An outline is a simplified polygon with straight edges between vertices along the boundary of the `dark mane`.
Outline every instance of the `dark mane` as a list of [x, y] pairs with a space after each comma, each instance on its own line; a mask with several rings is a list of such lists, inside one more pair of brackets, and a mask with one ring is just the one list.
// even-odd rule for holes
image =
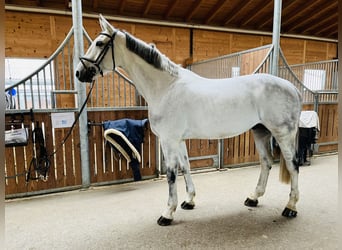
[[160, 53], [151, 46], [148, 45], [142, 42], [130, 35], [130, 34], [126, 33], [126, 47], [131, 51], [138, 55], [148, 63], [152, 65], [156, 68], [159, 69], [163, 69], [162, 64], [162, 57]]

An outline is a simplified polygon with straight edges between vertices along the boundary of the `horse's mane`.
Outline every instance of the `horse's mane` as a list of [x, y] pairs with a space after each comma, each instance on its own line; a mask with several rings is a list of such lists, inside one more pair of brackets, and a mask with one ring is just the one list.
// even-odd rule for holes
[[149, 45], [142, 41], [127, 33], [125, 33], [126, 35], [126, 46], [129, 50], [133, 52], [139, 56], [148, 63], [154, 66], [155, 68], [169, 72], [170, 74], [174, 76], [178, 75], [178, 65], [177, 65], [164, 55], [157, 49], [156, 50], [155, 46]]

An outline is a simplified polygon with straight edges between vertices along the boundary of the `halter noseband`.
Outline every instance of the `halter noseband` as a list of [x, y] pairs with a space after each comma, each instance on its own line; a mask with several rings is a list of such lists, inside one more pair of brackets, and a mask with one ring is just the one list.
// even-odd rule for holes
[[114, 50], [113, 46], [114, 44], [114, 40], [117, 33], [117, 31], [115, 31], [112, 36], [106, 33], [101, 32], [100, 35], [103, 35], [109, 37], [110, 39], [105, 45], [103, 49], [100, 53], [95, 60], [90, 59], [85, 57], [80, 57], [80, 61], [87, 70], [89, 69], [86, 65], [84, 61], [87, 61], [93, 64], [97, 68], [101, 75], [102, 76], [103, 76], [103, 72], [101, 68], [100, 69], [100, 64], [102, 61], [107, 52], [110, 47], [112, 48], [112, 56], [113, 66], [113, 70], [115, 69], [115, 65]]

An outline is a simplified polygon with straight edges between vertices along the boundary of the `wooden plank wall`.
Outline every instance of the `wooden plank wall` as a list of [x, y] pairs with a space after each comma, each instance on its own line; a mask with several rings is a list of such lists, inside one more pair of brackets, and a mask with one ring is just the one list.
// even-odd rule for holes
[[[7, 178], [5, 187], [6, 195], [23, 194], [45, 190], [51, 190], [79, 186], [82, 184], [81, 175], [79, 128], [77, 123], [70, 137], [62, 148], [59, 147], [69, 129], [53, 129], [51, 122], [51, 113], [34, 113], [34, 121], [39, 123], [40, 127], [44, 127], [46, 147], [48, 154], [51, 154], [56, 148], [60, 148], [55, 155], [50, 158], [51, 165], [47, 181], [37, 180], [31, 180], [26, 185], [25, 176], [25, 172], [29, 169], [31, 160], [34, 155], [34, 145], [32, 141], [32, 132], [33, 128], [30, 116], [24, 116], [23, 124], [29, 128], [30, 136], [28, 146], [8, 147], [5, 148], [5, 154], [6, 174]], [[90, 126], [88, 135], [90, 152], [89, 160], [91, 179], [91, 183], [95, 184], [127, 180], [133, 180], [133, 176], [131, 168], [127, 169], [127, 162], [122, 156], [120, 162], [120, 157], [112, 151], [110, 145], [104, 143], [103, 131], [102, 126]], [[149, 128], [145, 133], [143, 148], [142, 162], [140, 170], [143, 178], [148, 178], [152, 176], [157, 176], [156, 152], [156, 138]], [[139, 119], [139, 120], [147, 118], [147, 111], [119, 111], [115, 112], [111, 111], [95, 112], [88, 112], [88, 117], [89, 121], [100, 123], [107, 120], [115, 120], [124, 118]], [[20, 113], [14, 116], [10, 115], [6, 116], [6, 129], [10, 129], [13, 120], [21, 119]], [[21, 124], [16, 124], [16, 128], [20, 128]], [[34, 170], [31, 175], [35, 177]]]
[[224, 151], [223, 149], [224, 155], [224, 165], [228, 166], [229, 165], [238, 165], [246, 163], [251, 163], [258, 162], [259, 158], [258, 151], [257, 153], [256, 149], [252, 132], [250, 130], [238, 136], [224, 140]]
[[[186, 141], [187, 150], [188, 152], [189, 158], [195, 157], [208, 156], [217, 155], [218, 153], [218, 141], [216, 140], [191, 139]], [[214, 162], [213, 158], [209, 157], [204, 159], [199, 159], [191, 160], [190, 158], [190, 165], [191, 169], [196, 169], [201, 168], [210, 167], [214, 166]]]
[[[11, 177], [6, 180], [6, 195], [13, 194], [24, 193], [43, 190], [63, 188], [69, 186], [76, 186], [81, 184], [80, 156], [79, 141], [78, 125], [76, 125], [70, 137], [66, 142], [65, 146], [59, 149], [55, 155], [50, 158], [51, 165], [48, 180], [46, 182], [39, 180], [30, 181], [27, 185], [25, 181], [25, 175], [21, 175], [16, 178], [11, 178], [17, 174], [22, 174], [29, 169], [31, 160], [34, 156], [34, 145], [32, 141], [32, 132], [33, 128], [30, 116], [25, 115], [23, 124], [29, 128], [29, 142], [27, 146], [11, 147], [6, 147], [5, 152], [6, 176]], [[34, 113], [34, 125], [38, 121], [39, 126], [43, 128], [45, 132], [46, 149], [49, 155], [57, 148], [65, 137], [68, 129], [55, 129], [55, 136], [53, 136], [53, 132], [50, 113]], [[13, 120], [21, 119], [20, 113], [14, 117], [10, 115], [6, 116], [6, 129], [10, 129]]]
[[[112, 21], [111, 23], [116, 27], [127, 31], [147, 42], [156, 44], [159, 50], [176, 63], [184, 65], [190, 61], [194, 62], [257, 47], [271, 43], [271, 36], [267, 36], [243, 34], [193, 29], [193, 44], [190, 46], [190, 29], [142, 24]], [[72, 25], [72, 20], [71, 16], [65, 16], [49, 14], [28, 13], [13, 11], [5, 11], [5, 57], [12, 57], [39, 58], [46, 58], [50, 56], [64, 39]], [[334, 59], [337, 55], [337, 43], [316, 41], [281, 37], [281, 46], [289, 64], [294, 64]], [[90, 36], [94, 39], [100, 31], [100, 28], [97, 19], [85, 18], [83, 24]], [[190, 47], [192, 46], [193, 54], [190, 56]]]

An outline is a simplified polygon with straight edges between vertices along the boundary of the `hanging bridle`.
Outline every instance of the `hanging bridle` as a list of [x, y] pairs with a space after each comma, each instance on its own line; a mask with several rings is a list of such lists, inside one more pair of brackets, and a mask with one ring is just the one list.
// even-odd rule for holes
[[[114, 49], [113, 44], [114, 46], [114, 40], [117, 33], [117, 31], [115, 31], [112, 36], [106, 33], [101, 32], [100, 35], [103, 35], [109, 37], [110, 39], [105, 45], [103, 49], [100, 53], [95, 60], [84, 57], [80, 57], [80, 61], [86, 69], [87, 71], [91, 70], [90, 71], [89, 73], [93, 73], [94, 76], [96, 73], [97, 72], [93, 72], [93, 69], [87, 67], [84, 61], [87, 61], [93, 64], [98, 70], [102, 77], [103, 75], [103, 71], [100, 67], [100, 65], [105, 56], [111, 46], [112, 50], [112, 54], [113, 68], [114, 71], [115, 67]], [[101, 43], [103, 42], [98, 41], [96, 44], [97, 46], [101, 46], [102, 45]]]

